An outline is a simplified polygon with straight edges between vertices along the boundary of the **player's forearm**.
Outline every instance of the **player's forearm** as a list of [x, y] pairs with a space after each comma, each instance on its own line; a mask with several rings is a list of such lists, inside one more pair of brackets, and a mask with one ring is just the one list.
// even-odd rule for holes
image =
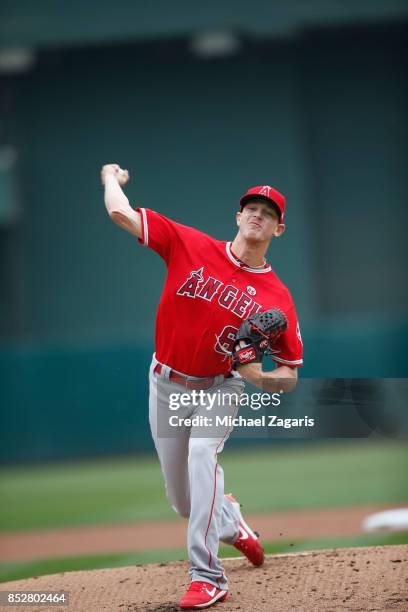
[[267, 391], [274, 392], [282, 391], [286, 393], [291, 391], [295, 388], [297, 381], [297, 369], [285, 366], [281, 366], [272, 371], [266, 372], [262, 371], [261, 383], [261, 387]]
[[278, 392], [282, 391], [286, 393], [291, 391], [295, 388], [297, 380], [297, 369], [286, 366], [281, 366], [272, 371], [263, 371], [260, 363], [251, 363], [246, 365], [238, 367], [238, 372], [250, 383], [268, 392]]
[[105, 179], [105, 187], [104, 200], [106, 208], [110, 216], [115, 213], [128, 214], [132, 210], [129, 204], [129, 202], [122, 189], [115, 175], [111, 174], [108, 174]]
[[106, 208], [111, 219], [118, 225], [138, 237], [141, 237], [141, 228], [140, 215], [132, 209], [126, 196], [121, 188], [115, 175], [111, 175], [107, 174], [104, 185], [105, 187], [104, 200]]

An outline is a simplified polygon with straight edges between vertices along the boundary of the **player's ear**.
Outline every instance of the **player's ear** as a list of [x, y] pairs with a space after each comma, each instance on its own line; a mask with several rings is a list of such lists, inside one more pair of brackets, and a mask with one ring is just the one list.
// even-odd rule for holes
[[285, 225], [285, 224], [280, 223], [276, 228], [273, 235], [275, 236], [273, 237], [279, 237], [284, 233], [286, 228]]
[[236, 214], [236, 221], [238, 228], [239, 226], [241, 217], [241, 213], [239, 210]]

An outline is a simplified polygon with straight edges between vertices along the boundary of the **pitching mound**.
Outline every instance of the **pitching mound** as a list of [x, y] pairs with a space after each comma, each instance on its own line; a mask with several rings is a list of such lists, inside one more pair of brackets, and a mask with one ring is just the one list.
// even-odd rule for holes
[[[224, 565], [229, 577], [230, 595], [226, 602], [217, 604], [213, 609], [222, 612], [237, 610], [244, 612], [267, 612], [287, 610], [336, 612], [342, 610], [378, 611], [383, 610], [408, 610], [408, 546], [385, 546], [381, 547], [330, 550], [306, 553], [268, 556], [263, 567], [254, 569], [244, 558], [225, 560]], [[50, 610], [85, 612], [172, 612], [178, 610], [177, 602], [188, 585], [187, 562], [99, 570], [63, 573], [1, 584], [1, 590], [62, 590], [70, 592], [70, 603], [68, 607], [46, 607], [30, 606], [31, 611]], [[1, 606], [0, 611], [8, 612], [12, 608]]]

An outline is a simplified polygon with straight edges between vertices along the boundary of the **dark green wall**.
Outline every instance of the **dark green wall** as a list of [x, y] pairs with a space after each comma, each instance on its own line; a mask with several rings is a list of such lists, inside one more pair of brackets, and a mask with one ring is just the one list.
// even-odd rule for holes
[[11, 351], [0, 356], [1, 407], [0, 418], [1, 443], [0, 448], [0, 462], [20, 462], [65, 459], [152, 450], [153, 446], [149, 430], [145, 401], [147, 396], [147, 373], [151, 354], [146, 350], [122, 347], [119, 349], [38, 349]]
[[[6, 431], [23, 431], [24, 444], [13, 451], [10, 437], [5, 455], [14, 459], [57, 455], [128, 451], [145, 448], [148, 438], [146, 404], [146, 369], [153, 346], [155, 312], [165, 271], [162, 261], [108, 221], [98, 175], [102, 163], [116, 161], [131, 171], [131, 181], [127, 192], [133, 204], [140, 203], [224, 239], [232, 238], [238, 198], [250, 185], [267, 182], [277, 185], [287, 196], [287, 233], [269, 249], [270, 262], [295, 296], [305, 344], [304, 376], [321, 377], [407, 377], [405, 346], [407, 339], [405, 241], [407, 222], [407, 78], [406, 27], [313, 31], [292, 42], [250, 45], [243, 54], [231, 60], [199, 61], [191, 57], [184, 41], [117, 47], [44, 52], [35, 70], [27, 76], [3, 79], [9, 121], [8, 136], [18, 151], [22, 215], [19, 223], [0, 232], [2, 261], [0, 303], [2, 315], [1, 403]], [[83, 431], [70, 447], [71, 426], [79, 422]], [[59, 444], [57, 433], [61, 423], [70, 424]]]
[[408, 8], [405, 0], [355, 0], [351, 2], [339, 2], [324, 0], [310, 0], [303, 2], [296, 0], [275, 0], [269, 3], [262, 0], [252, 0], [251, 4], [243, 0], [207, 0], [204, 6], [188, 0], [178, 0], [169, 4], [168, 0], [156, 0], [150, 3], [139, 0], [121, 0], [120, 9], [107, 0], [72, 0], [68, 3], [64, 0], [21, 0], [17, 2], [2, 0], [0, 4], [0, 39], [3, 45], [16, 46], [53, 47], [104, 42], [108, 41], [116, 43], [160, 37], [174, 37], [202, 31], [232, 30], [255, 36], [266, 36], [286, 37], [311, 26], [343, 25], [363, 22], [379, 23], [389, 20], [399, 20], [408, 16]]
[[341, 40], [324, 32], [308, 46], [303, 59], [302, 88], [305, 93], [303, 110], [308, 126], [308, 157], [310, 198], [316, 205], [314, 209], [316, 217], [315, 267], [319, 280], [319, 308], [322, 314], [371, 318], [378, 316], [387, 324], [391, 318], [402, 320], [407, 314], [408, 292], [405, 278], [408, 180], [406, 169], [408, 157], [408, 70], [406, 38], [391, 38], [387, 31], [378, 31], [376, 35], [368, 38], [362, 37], [352, 31], [342, 33]]
[[405, 254], [408, 184], [405, 166], [408, 145], [405, 29], [379, 30], [316, 33], [299, 43], [261, 46], [232, 61], [195, 62], [182, 45], [151, 46], [47, 54], [33, 75], [17, 80], [12, 90], [15, 100], [15, 136], [21, 161], [20, 172], [24, 214], [19, 231], [25, 278], [25, 321], [11, 336], [36, 341], [150, 340], [164, 267], [158, 257], [144, 250], [108, 221], [99, 184], [99, 168], [106, 161], [116, 161], [130, 169], [132, 179], [127, 192], [133, 204], [140, 203], [227, 240], [235, 234], [234, 215], [240, 194], [250, 185], [269, 181], [282, 189], [288, 199], [287, 234], [270, 247], [270, 262], [293, 292], [303, 326], [349, 317], [365, 326], [371, 319], [374, 335], [379, 326], [403, 320], [406, 311]]
[[[293, 49], [277, 48], [272, 55], [218, 63], [195, 62], [181, 52], [173, 58], [153, 61], [146, 57], [140, 58], [136, 48], [129, 54], [120, 52], [100, 64], [74, 54], [56, 66], [47, 66], [21, 84], [18, 95], [18, 129], [22, 160], [22, 176], [25, 189], [25, 233], [29, 311], [29, 337], [59, 339], [129, 338], [152, 337], [152, 324], [165, 268], [161, 261], [111, 224], [105, 212], [99, 178], [100, 165], [114, 160], [130, 169], [132, 180], [127, 192], [133, 204], [140, 203], [227, 240], [236, 232], [234, 217], [240, 195], [251, 185], [266, 182], [278, 184], [288, 197], [287, 237], [271, 249], [271, 259], [293, 289], [298, 306], [306, 314], [311, 311], [313, 275], [308, 255], [306, 196], [303, 189], [303, 155], [296, 97], [296, 60]], [[304, 280], [301, 286], [296, 282], [299, 276]]]

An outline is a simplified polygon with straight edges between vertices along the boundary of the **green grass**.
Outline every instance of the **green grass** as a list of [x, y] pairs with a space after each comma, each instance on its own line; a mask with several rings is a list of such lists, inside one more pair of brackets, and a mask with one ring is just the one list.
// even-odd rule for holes
[[[69, 571], [73, 571], [136, 565], [150, 563], [164, 563], [180, 560], [187, 560], [186, 549], [143, 551], [106, 555], [59, 558], [24, 562], [0, 563], [0, 582], [16, 580], [37, 576]], [[266, 554], [292, 552], [332, 548], [338, 548], [354, 546], [366, 546], [402, 544], [408, 544], [408, 533], [402, 534], [382, 534], [363, 534], [359, 536], [303, 540], [294, 542], [282, 541], [265, 544]], [[221, 545], [220, 550], [220, 557], [226, 557], [240, 556], [239, 552], [231, 546]]]
[[[393, 504], [406, 502], [408, 498], [407, 474], [408, 470], [408, 445], [400, 441], [353, 441], [333, 441], [301, 447], [289, 446], [267, 449], [224, 450], [220, 462], [224, 466], [226, 491], [232, 491], [244, 504], [246, 512], [267, 512], [272, 510], [388, 503]], [[3, 469], [0, 475], [0, 530], [6, 531], [104, 523], [116, 523], [177, 518], [165, 498], [162, 475], [156, 457], [133, 458], [124, 459], [91, 461], [65, 465], [52, 465], [40, 467]]]
[[363, 440], [347, 442], [333, 441], [321, 445], [289, 448], [272, 453], [267, 451], [245, 455], [238, 459], [226, 454], [222, 461], [226, 476], [225, 483], [226, 489], [230, 490], [245, 503], [245, 512], [266, 512], [273, 510], [344, 506], [387, 503], [392, 504], [408, 502], [408, 446], [405, 441], [394, 441], [390, 442]]
[[27, 468], [3, 470], [0, 476], [0, 494], [2, 502], [0, 509], [0, 530], [16, 530], [111, 522], [123, 522], [147, 520], [157, 520], [176, 517], [167, 504], [163, 488], [161, 470], [155, 457], [105, 460]]

